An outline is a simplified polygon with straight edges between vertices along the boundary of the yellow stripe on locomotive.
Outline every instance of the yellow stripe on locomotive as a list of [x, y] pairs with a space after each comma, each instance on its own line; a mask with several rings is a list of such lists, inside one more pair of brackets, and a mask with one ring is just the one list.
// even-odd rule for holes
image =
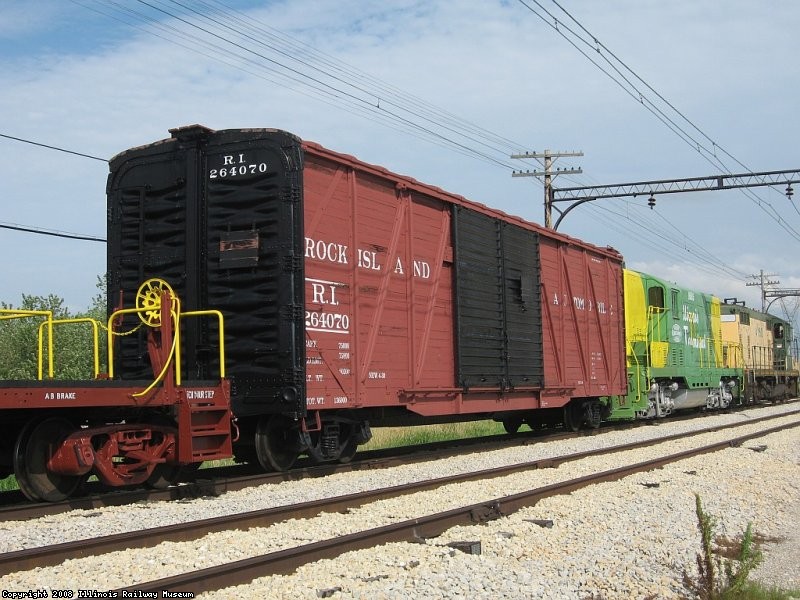
[[611, 419], [664, 416], [677, 410], [696, 407], [723, 408], [739, 400], [743, 370], [729, 363], [728, 358], [735, 350], [735, 344], [723, 340], [720, 299], [715, 296], [681, 287], [650, 275], [626, 269], [624, 273], [624, 289], [627, 359], [629, 392], [626, 398], [611, 398]]

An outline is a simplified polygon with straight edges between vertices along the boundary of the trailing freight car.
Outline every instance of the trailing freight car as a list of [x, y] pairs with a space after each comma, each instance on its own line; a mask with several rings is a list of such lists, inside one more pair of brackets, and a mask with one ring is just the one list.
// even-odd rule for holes
[[653, 276], [625, 269], [625, 317], [628, 377], [628, 395], [609, 399], [610, 419], [621, 419], [663, 417], [677, 410], [703, 407], [711, 409], [727, 407], [740, 400], [743, 371], [741, 367], [727, 361], [735, 346], [722, 338], [720, 299], [712, 295], [683, 288]]
[[[54, 319], [50, 311], [0, 310], [0, 320], [34, 319], [39, 323], [37, 380], [0, 381], [0, 478], [13, 473], [23, 494], [32, 501], [58, 501], [67, 498], [92, 474], [108, 486], [147, 485], [166, 488], [177, 476], [181, 467], [232, 456], [232, 438], [229, 387], [223, 371], [198, 379], [181, 370], [180, 335], [184, 325], [191, 321], [214, 319], [217, 331], [224, 330], [222, 315], [215, 311], [183, 311], [173, 291], [163, 281], [147, 280], [132, 294], [132, 307], [113, 310], [106, 325], [87, 319]], [[54, 366], [59, 356], [54, 344], [54, 333], [60, 328], [88, 325], [94, 328], [95, 376], [94, 380], [54, 380]], [[133, 327], [146, 339], [147, 349], [141, 360], [146, 367], [140, 379], [115, 379], [114, 371], [100, 375], [98, 333], [101, 325], [108, 330], [109, 364], [113, 364], [114, 336], [127, 333], [118, 328], [124, 316], [132, 317]], [[221, 356], [222, 350], [216, 339], [210, 341]]]
[[[369, 424], [414, 424], [490, 417], [503, 420], [509, 430], [542, 419], [564, 421], [569, 425], [600, 424], [603, 397], [627, 394], [621, 255], [611, 248], [596, 247], [277, 130], [245, 129], [214, 131], [199, 125], [171, 130], [172, 138], [123, 152], [111, 160], [108, 184], [108, 277], [110, 309], [148, 279], [158, 276], [174, 288], [188, 310], [211, 305], [225, 314], [225, 348], [232, 406], [241, 435], [234, 450], [239, 457], [258, 460], [266, 468], [287, 469], [302, 452], [321, 460], [346, 460], [370, 437]], [[182, 338], [182, 358], [198, 378], [219, 369], [211, 341], [217, 333], [213, 322], [188, 323]], [[142, 378], [146, 339], [135, 333], [119, 340], [115, 369], [124, 378]]]
[[791, 351], [792, 335], [792, 328], [790, 323], [778, 317], [749, 308], [735, 299], [727, 299], [721, 307], [722, 332], [724, 338], [734, 350], [725, 358], [730, 365], [744, 370], [744, 401], [749, 402], [778, 401], [797, 396], [798, 390], [798, 369]]

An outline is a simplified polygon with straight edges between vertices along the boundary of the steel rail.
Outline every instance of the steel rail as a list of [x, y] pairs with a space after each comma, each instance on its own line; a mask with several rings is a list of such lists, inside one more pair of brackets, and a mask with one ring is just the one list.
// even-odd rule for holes
[[554, 468], [565, 463], [603, 454], [618, 453], [668, 442], [800, 414], [800, 410], [777, 415], [761, 417], [742, 422], [705, 428], [689, 433], [679, 433], [646, 440], [498, 467], [328, 498], [292, 505], [270, 508], [119, 534], [0, 554], [0, 576], [16, 571], [60, 564], [65, 560], [86, 557], [126, 549], [151, 547], [166, 541], [177, 542], [192, 541], [210, 533], [236, 529], [244, 530], [254, 527], [265, 527], [292, 518], [312, 518], [323, 512], [339, 512], [376, 501], [438, 488], [450, 484], [507, 476], [519, 472], [545, 468]]
[[[119, 489], [96, 491], [100, 487], [91, 483], [87, 485], [87, 495], [73, 497], [60, 502], [44, 503], [32, 503], [17, 491], [0, 493], [0, 522], [26, 520], [63, 513], [72, 510], [92, 510], [109, 506], [122, 506], [138, 502], [158, 502], [220, 496], [227, 492], [240, 490], [256, 486], [315, 477], [323, 477], [336, 473], [387, 468], [398, 465], [437, 459], [460, 454], [466, 447], [476, 447], [482, 452], [522, 445], [599, 435], [608, 431], [618, 431], [658, 425], [660, 421], [638, 420], [603, 423], [599, 429], [590, 429], [573, 432], [542, 430], [433, 442], [409, 446], [362, 451], [348, 464], [330, 463], [318, 465], [301, 459], [299, 467], [286, 472], [253, 472], [254, 467], [245, 464], [205, 469], [195, 472], [194, 478], [165, 489]], [[671, 415], [669, 422], [698, 418], [697, 414], [685, 415]], [[728, 408], [727, 412], [752, 409], [749, 405]], [[710, 412], [703, 415], [710, 417], [720, 413]]]
[[194, 472], [194, 478], [165, 489], [115, 489], [98, 492], [93, 490], [100, 487], [89, 483], [86, 496], [76, 496], [60, 502], [30, 502], [18, 491], [0, 493], [0, 498], [8, 499], [6, 505], [0, 504], [0, 521], [25, 520], [58, 514], [77, 509], [92, 510], [108, 506], [119, 506], [146, 501], [171, 501], [213, 496], [261, 485], [326, 476], [336, 473], [388, 468], [394, 466], [443, 458], [461, 453], [467, 448], [476, 447], [482, 452], [528, 444], [599, 435], [606, 431], [616, 431], [651, 425], [649, 421], [634, 421], [603, 424], [601, 428], [570, 432], [542, 430], [433, 442], [408, 446], [362, 451], [355, 460], [345, 464], [336, 463], [314, 464], [302, 458], [299, 466], [287, 472], [263, 472], [257, 467], [245, 464], [205, 469]]
[[542, 499], [571, 492], [598, 483], [615, 481], [635, 473], [652, 470], [670, 463], [740, 445], [746, 441], [786, 429], [800, 426], [798, 422], [784, 425], [647, 461], [621, 467], [512, 495], [451, 510], [280, 551], [115, 590], [121, 596], [123, 592], [159, 593], [163, 590], [196, 594], [248, 583], [259, 577], [294, 572], [298, 567], [318, 560], [334, 558], [347, 552], [368, 548], [391, 542], [411, 542], [438, 536], [454, 526], [476, 524], [507, 516], [525, 507], [532, 506]]

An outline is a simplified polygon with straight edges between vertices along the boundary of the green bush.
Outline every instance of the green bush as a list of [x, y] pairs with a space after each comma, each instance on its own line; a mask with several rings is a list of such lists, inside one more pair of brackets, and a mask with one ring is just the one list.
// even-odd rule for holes
[[[698, 573], [696, 577], [692, 577], [684, 569], [683, 576], [684, 585], [701, 600], [730, 600], [743, 598], [746, 590], [750, 592], [756, 591], [760, 587], [749, 582], [750, 573], [763, 561], [763, 555], [755, 543], [751, 524], [748, 525], [740, 540], [734, 543], [728, 542], [721, 544], [718, 540], [715, 548], [714, 535], [717, 519], [703, 510], [700, 496], [696, 494], [696, 513], [701, 542], [701, 552], [696, 555]], [[731, 559], [722, 556], [723, 548], [733, 555]]]
[[[45, 316], [28, 316], [20, 318], [0, 318], [0, 379], [19, 380], [36, 379], [38, 375], [38, 333], [40, 325], [45, 321]], [[92, 327], [87, 323], [69, 323], [55, 326], [53, 331], [54, 363], [54, 379], [91, 379], [94, 375], [94, 365], [93, 350], [94, 344]], [[104, 324], [106, 312], [103, 289], [105, 283], [98, 277], [98, 287], [102, 290], [94, 298], [91, 306], [84, 311], [74, 314], [64, 305], [64, 300], [56, 295], [43, 296], [23, 295], [21, 304], [13, 306], [0, 302], [0, 308], [28, 311], [51, 311], [54, 320], [82, 318], [91, 318]], [[105, 371], [106, 337], [102, 327], [99, 332], [99, 342], [100, 372]], [[47, 336], [45, 331], [44, 340], [43, 376], [48, 377], [47, 348]]]

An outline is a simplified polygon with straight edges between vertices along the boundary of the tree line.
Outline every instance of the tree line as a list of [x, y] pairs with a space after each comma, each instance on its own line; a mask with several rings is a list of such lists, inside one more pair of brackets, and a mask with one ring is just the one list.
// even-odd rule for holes
[[[40, 325], [46, 321], [46, 316], [30, 316], [10, 318], [9, 310], [29, 311], [50, 311], [54, 320], [91, 318], [100, 323], [99, 342], [100, 372], [106, 372], [107, 348], [105, 327], [106, 317], [105, 282], [99, 277], [97, 285], [99, 291], [85, 310], [73, 313], [65, 305], [64, 299], [56, 295], [40, 296], [23, 294], [21, 304], [13, 306], [0, 301], [0, 348], [0, 379], [11, 380], [25, 380], [36, 379], [38, 374]], [[54, 378], [66, 380], [90, 379], [94, 377], [94, 339], [92, 326], [85, 322], [56, 325], [53, 329], [53, 362]], [[48, 377], [47, 328], [41, 328], [44, 378]]]

